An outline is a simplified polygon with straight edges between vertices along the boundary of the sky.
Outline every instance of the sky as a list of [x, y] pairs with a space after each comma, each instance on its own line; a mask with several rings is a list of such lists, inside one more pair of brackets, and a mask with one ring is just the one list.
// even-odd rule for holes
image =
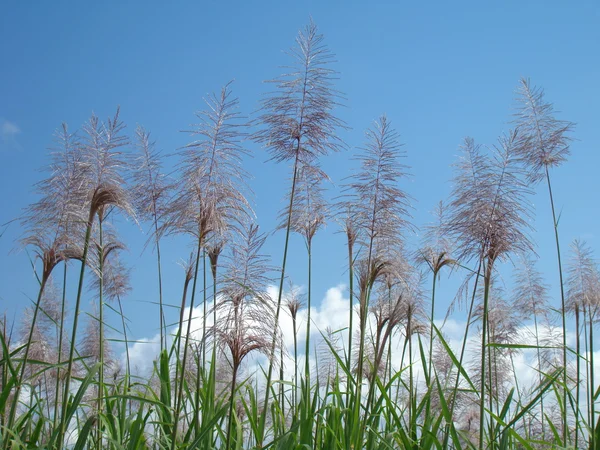
[[[106, 119], [119, 107], [130, 137], [138, 124], [145, 126], [166, 156], [192, 140], [184, 131], [195, 121], [194, 113], [205, 108], [203, 99], [231, 80], [243, 114], [252, 118], [270, 87], [263, 82], [281, 74], [290, 61], [285, 51], [294, 45], [295, 34], [313, 18], [337, 60], [333, 66], [340, 74], [335, 86], [346, 99], [336, 113], [350, 128], [339, 133], [349, 150], [323, 158], [322, 165], [331, 179], [328, 197], [334, 199], [357, 164], [353, 157], [364, 143], [364, 131], [384, 113], [400, 135], [410, 174], [399, 186], [412, 197], [412, 223], [421, 229], [430, 219], [429, 213], [440, 200], [447, 200], [460, 143], [468, 135], [483, 145], [493, 145], [499, 136], [510, 129], [515, 106], [515, 90], [522, 76], [546, 91], [546, 99], [554, 103], [558, 118], [576, 122], [571, 158], [552, 172], [555, 201], [560, 214], [561, 243], [568, 258], [568, 244], [577, 237], [585, 240], [596, 252], [600, 252], [597, 168], [600, 164], [600, 110], [600, 4], [589, 0], [575, 3], [538, 1], [472, 2], [199, 2], [155, 3], [130, 1], [87, 4], [80, 2], [44, 2], [33, 7], [22, 2], [5, 2], [0, 15], [0, 187], [0, 312], [17, 321], [37, 291], [27, 250], [16, 244], [23, 231], [15, 220], [37, 196], [33, 185], [47, 175], [41, 170], [48, 162], [53, 133], [64, 121], [75, 131], [94, 113]], [[158, 328], [155, 256], [150, 248], [143, 249], [149, 225], [117, 217], [117, 230], [129, 248], [125, 261], [132, 269], [132, 292], [123, 303], [133, 339], [152, 339]], [[290, 167], [270, 161], [268, 153], [253, 142], [245, 143], [252, 156], [244, 165], [254, 177], [248, 181], [254, 193], [254, 207], [261, 230], [270, 234], [264, 249], [276, 266], [281, 263], [284, 235], [274, 231], [290, 180]], [[317, 306], [331, 288], [347, 283], [345, 239], [334, 219], [314, 238], [313, 293]], [[555, 303], [559, 299], [553, 230], [547, 193], [541, 185], [537, 194], [529, 199], [535, 210], [536, 250]], [[169, 304], [178, 304], [183, 274], [177, 263], [192, 251], [187, 238], [175, 238], [163, 244], [165, 299]], [[288, 272], [295, 285], [306, 286], [306, 254], [301, 237], [292, 236]], [[442, 278], [439, 297], [439, 318], [452, 299], [457, 280]], [[419, 243], [419, 230], [407, 237], [409, 247]], [[85, 311], [89, 311], [93, 296], [87, 291]], [[177, 313], [171, 308], [168, 321], [174, 322]], [[176, 158], [168, 158], [167, 167], [174, 166]]]

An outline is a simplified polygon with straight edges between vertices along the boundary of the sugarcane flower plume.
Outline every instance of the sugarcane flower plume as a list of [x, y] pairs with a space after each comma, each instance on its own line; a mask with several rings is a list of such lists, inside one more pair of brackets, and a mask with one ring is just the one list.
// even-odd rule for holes
[[545, 170], [559, 165], [566, 160], [570, 153], [571, 133], [575, 126], [573, 122], [555, 119], [553, 105], [545, 100], [544, 91], [540, 88], [531, 85], [529, 79], [521, 78], [517, 91], [518, 99], [518, 107], [514, 121], [526, 138], [528, 144], [521, 149], [528, 171], [528, 178], [533, 183], [539, 182], [545, 175]]
[[272, 159], [278, 162], [290, 161], [295, 162], [309, 162], [318, 157], [343, 148], [343, 143], [338, 135], [338, 129], [344, 128], [344, 123], [334, 115], [333, 111], [338, 105], [341, 95], [331, 86], [338, 73], [330, 67], [333, 62], [333, 56], [325, 45], [323, 36], [319, 34], [316, 25], [311, 21], [296, 37], [296, 46], [288, 52], [294, 64], [287, 68], [288, 72], [268, 82], [275, 85], [276, 90], [263, 100], [257, 122], [261, 128], [253, 136], [254, 140], [264, 145], [270, 151]]
[[249, 153], [242, 145], [245, 134], [245, 124], [238, 110], [239, 101], [231, 94], [231, 83], [227, 83], [218, 95], [214, 94], [205, 99], [207, 110], [195, 114], [200, 121], [187, 132], [196, 138], [180, 151], [180, 179], [175, 187], [175, 192], [167, 212], [164, 228], [168, 233], [187, 233], [204, 242], [209, 233], [225, 234], [233, 226], [246, 223], [251, 214], [250, 206], [243, 192], [250, 192], [245, 182], [249, 177], [242, 165], [243, 157]]

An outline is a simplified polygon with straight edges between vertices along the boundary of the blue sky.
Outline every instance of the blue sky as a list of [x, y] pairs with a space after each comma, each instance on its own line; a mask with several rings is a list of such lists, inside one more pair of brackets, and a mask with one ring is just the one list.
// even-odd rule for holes
[[[426, 223], [435, 204], [449, 195], [453, 164], [463, 137], [471, 136], [481, 144], [493, 144], [498, 136], [509, 129], [517, 82], [523, 75], [546, 90], [546, 98], [554, 103], [561, 118], [577, 122], [570, 160], [552, 173], [558, 209], [562, 211], [560, 225], [563, 248], [578, 236], [600, 252], [597, 171], [600, 161], [600, 112], [600, 5], [596, 2], [411, 2], [200, 2], [156, 3], [131, 1], [88, 4], [84, 2], [42, 2], [33, 7], [22, 2], [5, 2], [0, 15], [0, 188], [3, 195], [0, 225], [18, 217], [24, 207], [36, 199], [32, 186], [44, 175], [38, 170], [47, 162], [53, 131], [64, 121], [76, 130], [94, 113], [107, 118], [119, 105], [130, 136], [138, 123], [148, 128], [166, 155], [189, 141], [189, 136], [180, 132], [195, 120], [194, 112], [204, 108], [203, 98], [234, 78], [233, 91], [240, 99], [241, 112], [249, 116], [258, 108], [261, 96], [270, 89], [263, 81], [278, 76], [289, 58], [283, 52], [293, 45], [297, 31], [313, 18], [337, 60], [334, 68], [341, 73], [337, 87], [347, 99], [339, 114], [351, 128], [340, 135], [351, 150], [325, 158], [322, 165], [333, 181], [330, 197], [336, 196], [343, 181], [355, 165], [351, 158], [373, 120], [385, 112], [401, 136], [411, 174], [401, 185], [414, 199], [413, 221], [418, 227]], [[152, 302], [156, 300], [154, 255], [148, 250], [141, 254], [145, 238], [134, 224], [120, 222], [120, 232], [130, 249], [126, 260], [133, 268], [133, 291], [125, 304], [135, 338], [155, 334], [158, 320]], [[0, 310], [15, 318], [37, 290], [26, 253], [14, 251], [21, 229], [13, 222], [0, 238]], [[272, 232], [289, 182], [289, 167], [271, 162], [264, 150], [249, 142], [248, 149], [255, 155], [246, 165], [255, 178], [250, 183], [255, 193], [255, 209], [263, 231]], [[346, 281], [344, 240], [333, 221], [315, 239], [314, 298], [321, 299], [329, 288]], [[557, 296], [552, 226], [546, 191], [530, 199], [535, 205], [538, 252], [555, 300]], [[175, 239], [165, 244], [164, 257], [167, 300], [177, 304], [183, 274], [175, 263], [190, 254], [186, 239]], [[289, 272], [296, 284], [306, 284], [304, 244], [297, 236], [292, 243]], [[272, 234], [265, 249], [278, 265], [281, 260], [283, 234]], [[450, 286], [442, 293], [442, 306], [453, 296]]]

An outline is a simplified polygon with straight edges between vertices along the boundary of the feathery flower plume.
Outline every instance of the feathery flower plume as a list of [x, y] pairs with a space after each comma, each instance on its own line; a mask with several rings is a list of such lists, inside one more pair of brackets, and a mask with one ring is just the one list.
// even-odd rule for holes
[[[51, 175], [36, 185], [41, 198], [29, 207], [20, 222], [27, 232], [20, 242], [24, 245], [34, 246], [36, 257], [42, 261], [42, 269], [38, 297], [32, 314], [30, 335], [26, 342], [26, 346], [16, 391], [16, 397], [18, 399], [29, 355], [29, 349], [36, 326], [42, 295], [53, 270], [60, 263], [69, 259], [69, 250], [76, 244], [81, 225], [85, 223], [85, 213], [82, 214], [86, 193], [84, 188], [87, 172], [87, 168], [78, 138], [73, 134], [69, 133], [67, 125], [63, 123], [61, 129], [56, 131], [55, 138], [57, 146], [52, 153], [52, 160], [48, 168]], [[7, 426], [11, 427], [16, 415], [16, 401], [11, 408]]]
[[[180, 153], [181, 159], [179, 166], [181, 178], [175, 188], [175, 193], [167, 212], [167, 218], [163, 226], [166, 233], [183, 233], [193, 236], [197, 242], [194, 275], [190, 302], [186, 343], [183, 348], [183, 357], [182, 364], [185, 368], [188, 347], [187, 342], [194, 308], [200, 258], [208, 237], [211, 233], [222, 237], [238, 224], [243, 224], [249, 216], [249, 205], [244, 193], [248, 191], [245, 181], [248, 176], [242, 166], [242, 157], [248, 153], [241, 144], [245, 134], [241, 116], [237, 110], [239, 101], [231, 95], [230, 82], [221, 89], [220, 94], [211, 96], [205, 100], [208, 110], [197, 113], [199, 121], [189, 133], [198, 138], [185, 146]], [[178, 391], [174, 421], [178, 420], [183, 394], [183, 384]], [[206, 328], [206, 314], [203, 319], [203, 332]], [[172, 450], [176, 442], [176, 435], [172, 441]]]
[[[128, 138], [123, 134], [125, 126], [119, 117], [119, 107], [114, 116], [103, 124], [94, 113], [83, 128], [85, 136], [82, 142], [83, 161], [86, 169], [82, 187], [86, 195], [86, 204], [88, 215], [85, 224], [85, 236], [83, 240], [81, 256], [82, 265], [79, 278], [77, 298], [76, 299], [68, 364], [63, 397], [58, 446], [62, 448], [66, 431], [68, 427], [67, 419], [68, 399], [70, 393], [71, 371], [73, 366], [83, 283], [92, 229], [97, 217], [99, 233], [101, 237], [102, 224], [114, 208], [118, 208], [129, 216], [135, 218], [135, 214], [125, 184], [125, 173], [128, 168], [122, 149], [129, 143]], [[100, 384], [99, 395], [102, 391], [102, 383], [104, 372], [100, 370]], [[102, 304], [100, 304], [100, 321], [102, 321]], [[102, 327], [100, 326], [100, 336], [102, 339]], [[102, 426], [98, 421], [98, 427]]]
[[[315, 234], [325, 223], [328, 212], [327, 204], [323, 197], [323, 189], [322, 182], [328, 179], [327, 175], [319, 168], [316, 161], [311, 161], [307, 163], [303, 162], [299, 164], [298, 172], [296, 177], [295, 190], [291, 211], [291, 219], [290, 226], [291, 230], [303, 236], [307, 244], [310, 245]], [[280, 220], [279, 229], [285, 229], [287, 225], [289, 210], [286, 208], [281, 211], [279, 216]], [[290, 192], [286, 198], [292, 197]]]
[[292, 319], [294, 344], [294, 387], [293, 394], [294, 408], [298, 403], [297, 395], [298, 387], [298, 349], [297, 336], [298, 332], [297, 321], [298, 313], [303, 304], [303, 296], [301, 296], [299, 288], [293, 285], [294, 284], [289, 280], [289, 289], [286, 298], [286, 306]]
[[597, 310], [600, 305], [600, 273], [597, 261], [594, 259], [592, 249], [583, 241], [575, 239], [571, 245], [572, 259], [568, 269], [567, 286], [567, 291], [568, 309], [573, 310], [576, 305], [587, 308], [592, 317], [596, 314]]
[[[298, 33], [296, 40], [297, 46], [290, 50], [289, 54], [294, 61], [288, 72], [270, 82], [276, 86], [277, 90], [266, 97], [262, 102], [258, 123], [262, 127], [252, 136], [255, 141], [265, 146], [270, 151], [272, 160], [279, 162], [293, 162], [291, 195], [287, 214], [286, 237], [275, 317], [275, 327], [279, 327], [279, 319], [285, 274], [289, 235], [292, 225], [292, 212], [298, 174], [301, 164], [315, 165], [318, 157], [341, 149], [343, 144], [337, 133], [338, 129], [344, 128], [344, 123], [334, 115], [333, 111], [338, 105], [340, 95], [333, 87], [333, 81], [338, 74], [329, 66], [333, 61], [333, 56], [323, 42], [323, 36], [318, 33], [316, 25], [311, 21], [308, 26]], [[258, 445], [262, 445], [264, 426], [268, 409], [269, 389], [266, 389]], [[267, 375], [267, 386], [271, 381], [273, 366], [269, 364]], [[275, 342], [272, 343], [271, 361], [275, 351]]]
[[210, 232], [222, 234], [233, 225], [244, 222], [248, 215], [248, 202], [243, 193], [248, 191], [245, 180], [249, 178], [242, 165], [242, 158], [249, 153], [242, 145], [242, 141], [245, 136], [243, 118], [238, 111], [239, 100], [231, 95], [231, 82], [223, 87], [219, 95], [213, 94], [206, 99], [207, 110], [195, 113], [200, 122], [187, 132], [198, 138], [180, 150], [180, 180], [175, 187], [175, 193], [167, 212], [167, 220], [164, 226], [167, 233], [184, 233], [189, 234], [204, 242]]
[[[554, 116], [554, 108], [552, 104], [545, 101], [543, 90], [530, 85], [530, 81], [522, 78], [518, 92], [519, 107], [514, 120], [523, 131], [527, 144], [521, 148], [529, 181], [534, 184], [546, 178], [552, 213], [560, 284], [563, 344], [563, 360], [565, 365], [563, 372], [563, 385], [567, 387], [567, 360], [566, 299], [561, 257], [557, 215], [555, 209], [550, 174], [550, 168], [557, 166], [564, 162], [569, 154], [571, 138], [569, 135], [574, 128], [574, 124], [567, 121], [557, 120]], [[568, 433], [567, 414], [564, 414], [562, 425], [562, 436], [563, 442], [567, 443]], [[563, 405], [567, 405], [567, 391], [563, 388]]]
[[558, 166], [566, 160], [570, 152], [570, 143], [572, 139], [569, 135], [574, 129], [575, 124], [569, 121], [559, 120], [554, 117], [554, 105], [545, 101], [543, 89], [531, 85], [529, 79], [521, 78], [517, 92], [518, 98], [518, 109], [515, 115], [515, 122], [526, 137], [527, 143], [521, 150], [528, 170], [528, 179], [533, 183], [537, 183], [546, 178], [546, 171], [550, 168]]
[[345, 190], [347, 199], [344, 203], [352, 212], [355, 218], [354, 225], [358, 234], [358, 241], [365, 249], [368, 254], [364, 256], [369, 259], [377, 246], [378, 242], [385, 241], [387, 246], [401, 241], [405, 230], [413, 228], [409, 221], [410, 197], [398, 187], [398, 182], [406, 176], [408, 167], [400, 163], [400, 158], [405, 157], [405, 152], [401, 150], [401, 146], [398, 141], [398, 134], [392, 127], [386, 116], [381, 116], [366, 133], [367, 142], [362, 149], [362, 154], [357, 158], [361, 165], [361, 169], [346, 186]]
[[[423, 241], [421, 247], [417, 252], [416, 257], [417, 263], [426, 264], [433, 276], [432, 283], [431, 306], [430, 324], [429, 351], [428, 378], [431, 388], [432, 378], [432, 371], [434, 335], [435, 300], [437, 280], [442, 268], [448, 265], [452, 265], [456, 263], [451, 257], [452, 249], [452, 245], [445, 233], [446, 221], [446, 208], [441, 200], [437, 205], [433, 212], [435, 220], [434, 223], [427, 225]], [[431, 395], [429, 399], [434, 399], [435, 395]]]
[[[342, 203], [344, 209], [353, 213], [352, 226], [356, 234], [356, 240], [362, 247], [356, 263], [356, 270], [358, 281], [359, 317], [359, 340], [358, 361], [363, 361], [365, 356], [364, 348], [366, 335], [367, 313], [369, 309], [371, 292], [376, 282], [385, 272], [387, 267], [398, 255], [393, 250], [402, 248], [403, 230], [412, 228], [409, 219], [410, 200], [408, 195], [398, 187], [398, 183], [406, 174], [407, 167], [400, 163], [400, 158], [404, 156], [398, 141], [398, 135], [386, 117], [382, 115], [366, 133], [367, 142], [363, 148], [363, 154], [357, 158], [362, 166], [345, 189], [346, 200]], [[363, 363], [358, 363], [356, 398], [361, 397]]]
[[233, 422], [233, 409], [238, 370], [246, 356], [252, 352], [260, 352], [270, 358], [274, 355], [270, 350], [272, 340], [278, 341], [280, 338], [278, 330], [274, 323], [274, 314], [272, 302], [265, 290], [270, 280], [267, 275], [270, 270], [267, 258], [260, 253], [267, 236], [258, 234], [258, 226], [252, 224], [239, 236], [239, 241], [234, 244], [224, 277], [221, 290], [221, 301], [216, 306], [219, 319], [213, 326], [211, 334], [219, 347], [227, 354], [230, 359], [233, 374], [230, 398], [229, 421], [226, 448], [229, 448]]
[[161, 229], [159, 223], [164, 217], [167, 206], [166, 202], [171, 187], [162, 171], [161, 154], [155, 150], [155, 142], [150, 140], [150, 132], [139, 125], [136, 129], [136, 143], [137, 155], [132, 164], [132, 178], [133, 184], [131, 188], [132, 200], [140, 220], [148, 220], [152, 222], [153, 229], [152, 234], [157, 255], [159, 298], [159, 307], [161, 343], [161, 349], [166, 348], [166, 326], [164, 314], [162, 292], [162, 274], [160, 245]]
[[[575, 239], [571, 245], [572, 258], [567, 273], [567, 287], [566, 310], [575, 315], [577, 333], [576, 334], [576, 411], [578, 411], [579, 401], [580, 380], [581, 328], [586, 328], [589, 333], [589, 343], [586, 341], [586, 349], [589, 353], [589, 358], [584, 358], [588, 375], [587, 398], [587, 405], [594, 405], [595, 401], [592, 394], [595, 390], [594, 355], [594, 329], [598, 319], [598, 311], [600, 307], [600, 269], [591, 249], [585, 242]], [[587, 409], [589, 423], [595, 423], [595, 412], [593, 407]], [[593, 445], [595, 439], [590, 435], [589, 444]], [[579, 321], [583, 312], [583, 324]], [[578, 438], [578, 430], [576, 426], [576, 442]]]
[[[542, 357], [539, 326], [541, 320], [547, 318], [549, 306], [548, 286], [544, 282], [541, 274], [536, 267], [534, 259], [528, 255], [521, 255], [520, 259], [520, 263], [515, 270], [514, 277], [515, 286], [512, 295], [512, 303], [516, 313], [520, 315], [523, 320], [528, 320], [533, 319], [534, 325], [533, 337], [536, 343], [537, 363], [537, 368], [539, 372], [538, 382], [540, 386], [544, 380], [542, 373]], [[543, 415], [544, 407], [544, 401], [543, 396], [540, 400], [540, 419], [541, 431], [543, 435], [545, 431], [545, 419]]]
[[[446, 229], [448, 236], [456, 242], [457, 260], [466, 261], [476, 258], [483, 269], [485, 286], [483, 297], [481, 360], [480, 368], [482, 380], [486, 380], [486, 343], [488, 332], [489, 292], [496, 262], [510, 257], [514, 253], [526, 253], [534, 250], [528, 235], [530, 210], [525, 201], [525, 197], [529, 192], [523, 177], [520, 156], [526, 140], [517, 129], [501, 137], [498, 145], [493, 147], [493, 157], [481, 153], [481, 148], [470, 138], [466, 138], [463, 148], [464, 155], [456, 166], [457, 172], [454, 182], [450, 212]], [[483, 444], [485, 413], [486, 383], [482, 381], [480, 396], [480, 437], [479, 442]]]

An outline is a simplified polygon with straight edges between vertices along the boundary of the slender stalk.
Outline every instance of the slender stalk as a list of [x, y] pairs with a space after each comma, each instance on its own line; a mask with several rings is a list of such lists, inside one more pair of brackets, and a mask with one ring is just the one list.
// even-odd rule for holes
[[[201, 361], [200, 353], [198, 350], [198, 343], [196, 346], [196, 383], [194, 397], [194, 405], [192, 408], [193, 419], [193, 423], [195, 434], [197, 434], [200, 427], [199, 415], [201, 411], [200, 398], [201, 380], [206, 377], [203, 374], [204, 368], [205, 363]], [[204, 350], [204, 344], [203, 347]]]
[[294, 415], [298, 404], [298, 391], [297, 393], [298, 387], [298, 368], [297, 359], [298, 355], [297, 334], [297, 330], [296, 315], [294, 314], [292, 318], [293, 326], [294, 351], [294, 367], [295, 371], [294, 380], [294, 393], [293, 397], [294, 401]]
[[[262, 411], [260, 429], [260, 434], [257, 438], [257, 445], [262, 448], [262, 441], [264, 433], [264, 428], [268, 407], [270, 386], [272, 378], [273, 361], [275, 354], [275, 348], [277, 336], [277, 331], [279, 327], [279, 320], [284, 282], [290, 232], [291, 227], [292, 211], [294, 197], [298, 170], [298, 152], [296, 152], [296, 158], [294, 164], [292, 185], [288, 210], [288, 215], [284, 248], [281, 273], [275, 317], [274, 332], [270, 353], [270, 358], [265, 389], [265, 396]], [[297, 147], [299, 150], [300, 143], [299, 138], [297, 141]]]
[[284, 386], [284, 374], [283, 351], [283, 347], [281, 347], [280, 350], [280, 368], [279, 379], [280, 377], [279, 399], [282, 416], [284, 419], [285, 417], [285, 409]]
[[431, 317], [429, 353], [428, 376], [429, 383], [431, 384], [432, 368], [433, 343], [433, 330], [435, 307], [435, 297], [436, 289], [437, 271], [434, 271], [433, 274], [432, 288], [431, 309]]
[[[478, 268], [475, 277], [475, 281], [471, 297], [470, 305], [466, 323], [459, 361], [459, 365], [457, 368], [457, 374], [453, 391], [453, 395], [450, 407], [450, 417], [454, 418], [454, 412], [456, 404], [456, 396], [459, 386], [461, 373], [460, 368], [462, 366], [466, 349], [467, 340], [473, 313], [477, 289], [478, 284], [483, 262], [480, 257]], [[446, 424], [446, 429], [444, 439], [444, 448], [446, 448], [448, 442], [450, 427], [455, 425], [451, 424]]]
[[[349, 371], [351, 369], [352, 357], [353, 323], [354, 303], [354, 277], [353, 268], [354, 266], [353, 251], [351, 243], [349, 238], [348, 249], [349, 279], [349, 319], [348, 342], [347, 367]], [[347, 402], [349, 401], [350, 390], [348, 385]]]
[[57, 366], [56, 373], [55, 396], [54, 414], [53, 418], [54, 428], [56, 428], [58, 419], [58, 407], [59, 401], [58, 401], [60, 386], [60, 368], [61, 362], [64, 327], [64, 323], [66, 303], [67, 265], [65, 261], [63, 268], [63, 281], [62, 296], [61, 307], [60, 322], [58, 336], [58, 343]]
[[309, 238], [307, 242], [308, 262], [308, 275], [307, 298], [307, 317], [306, 332], [305, 363], [306, 403], [308, 406], [310, 403], [310, 363], [309, 359], [310, 349], [311, 303], [311, 271], [312, 261], [311, 246], [312, 242]]
[[[175, 366], [174, 389], [175, 395], [175, 399], [177, 402], [177, 397], [179, 378], [180, 365], [179, 356], [181, 352], [181, 332], [183, 328], [184, 312], [189, 284], [189, 280], [186, 278], [183, 289], [182, 296], [180, 311], [179, 324], [178, 331], [173, 346], [176, 350], [175, 360], [176, 360]], [[186, 275], [187, 278], [187, 272]]]
[[563, 391], [563, 403], [565, 406], [565, 413], [562, 418], [562, 438], [565, 445], [567, 445], [568, 429], [568, 425], [566, 409], [567, 405], [567, 392], [566, 388], [567, 384], [567, 352], [566, 329], [566, 312], [565, 297], [562, 265], [558, 227], [558, 222], [556, 216], [550, 177], [548, 166], [546, 164], [545, 169], [546, 177], [552, 213], [556, 245], [559, 276], [561, 299], [562, 334], [563, 342], [563, 382], [564, 386]]
[[416, 439], [416, 435], [412, 431], [416, 432], [416, 425], [414, 428], [412, 422], [413, 418], [415, 418], [416, 406], [413, 389], [414, 389], [413, 355], [412, 342], [412, 336], [413, 332], [412, 325], [412, 312], [408, 313], [407, 332], [408, 347], [409, 365], [409, 387], [408, 391], [409, 397], [408, 420], [411, 435], [412, 439]]
[[226, 447], [225, 445], [226, 450], [229, 450], [230, 448], [233, 420], [234, 419], [233, 414], [235, 399], [235, 394], [238, 368], [236, 364], [233, 368], [233, 374], [232, 378], [230, 399], [229, 404], [228, 425], [226, 443]]
[[[541, 371], [542, 369], [542, 364], [540, 342], [539, 337], [537, 315], [534, 309], [534, 316], [533, 314], [536, 339], [536, 347], [538, 363], [538, 369], [539, 383], [541, 387], [543, 380]], [[545, 437], [544, 402], [543, 395], [540, 399], [541, 422], [542, 436], [543, 440]]]
[[174, 426], [173, 437], [170, 449], [175, 450], [176, 446], [177, 428], [183, 396], [184, 381], [185, 373], [184, 373], [187, 360], [188, 347], [188, 343], [190, 332], [195, 298], [198, 273], [201, 251], [203, 247], [203, 236], [201, 231], [198, 241], [197, 255], [196, 256], [194, 277], [192, 289], [192, 293], [190, 303], [190, 309], [188, 317], [188, 321], [182, 360], [181, 364], [182, 368], [182, 372], [180, 376], [181, 380], [180, 380], [179, 392], [175, 394], [177, 395], [174, 416]]
[[[592, 311], [590, 311], [589, 316], [589, 339], [590, 369], [590, 379], [588, 383], [589, 386], [588, 389], [590, 393], [590, 402], [588, 406], [590, 413], [591, 417], [591, 421], [590, 425], [591, 429], [595, 429], [596, 425], [595, 420], [595, 406], [594, 397], [595, 387], [594, 364], [594, 344], [593, 325], [594, 315]], [[595, 440], [595, 433], [591, 431], [590, 436], [590, 448], [595, 448], [596, 443]]]
[[580, 354], [581, 350], [580, 339], [580, 315], [579, 306], [576, 302], [575, 307], [576, 335], [576, 391], [575, 400], [576, 404], [575, 437], [575, 448], [578, 448], [579, 427], [579, 423], [578, 419], [580, 408], [579, 409], [580, 401]]
[[206, 270], [207, 272], [206, 263], [206, 250], [204, 247], [202, 256], [203, 262], [203, 314], [202, 351], [202, 364], [204, 365], [206, 362], [206, 347], [204, 343], [206, 336], [207, 312], [207, 301], [206, 278]]
[[61, 412], [60, 431], [58, 437], [58, 449], [62, 450], [64, 443], [64, 439], [68, 424], [66, 419], [71, 377], [75, 353], [75, 348], [77, 333], [78, 321], [78, 317], [80, 309], [81, 300], [85, 270], [86, 265], [93, 218], [93, 212], [91, 209], [86, 229], [79, 280], [74, 315], [72, 332], [67, 369]]
[[8, 437], [9, 437], [8, 431], [12, 428], [16, 416], [16, 412], [23, 382], [30, 349], [36, 322], [44, 289], [48, 279], [48, 276], [44, 275], [41, 280], [37, 298], [32, 319], [32, 323], [25, 349], [25, 352], [22, 363], [20, 368], [18, 382], [13, 402], [11, 406], [10, 413], [5, 436], [4, 437], [4, 442], [8, 445], [9, 441]]
[[[491, 276], [493, 264], [493, 261], [489, 260], [487, 264], [484, 282], [484, 300], [483, 305], [482, 328], [481, 355], [481, 364], [480, 368], [481, 374], [480, 401], [480, 410], [479, 443], [479, 449], [484, 450], [484, 435], [485, 413], [485, 399], [486, 355], [488, 318], [489, 300], [489, 293], [491, 282]], [[492, 393], [490, 391], [490, 398]], [[490, 425], [492, 421], [490, 418]]]
[[[125, 388], [125, 392], [128, 396], [129, 388], [129, 382], [131, 374], [130, 357], [128, 342], [127, 329], [125, 321], [125, 317], [123, 312], [122, 303], [119, 295], [117, 295], [117, 302], [118, 302], [122, 325], [125, 344], [126, 358], [126, 365]], [[131, 408], [131, 400], [129, 404]]]
[[[158, 276], [159, 298], [160, 317], [159, 320], [160, 324], [160, 328], [161, 352], [165, 349], [167, 344], [166, 323], [164, 313], [163, 301], [162, 284], [161, 254], [160, 247], [159, 239], [157, 234], [156, 241], [157, 260]], [[158, 234], [158, 226], [156, 216], [154, 221], [155, 229], [155, 233]]]
[[[97, 402], [98, 414], [100, 414], [102, 410], [102, 400], [104, 393], [104, 315], [103, 317], [104, 309], [103, 297], [104, 283], [104, 260], [103, 237], [103, 223], [102, 214], [99, 214], [99, 244], [98, 248], [99, 272], [99, 330], [100, 352], [99, 358], [100, 362], [99, 379]], [[102, 446], [102, 421], [97, 419], [97, 431], [98, 435], [97, 446], [98, 450], [100, 450]]]

